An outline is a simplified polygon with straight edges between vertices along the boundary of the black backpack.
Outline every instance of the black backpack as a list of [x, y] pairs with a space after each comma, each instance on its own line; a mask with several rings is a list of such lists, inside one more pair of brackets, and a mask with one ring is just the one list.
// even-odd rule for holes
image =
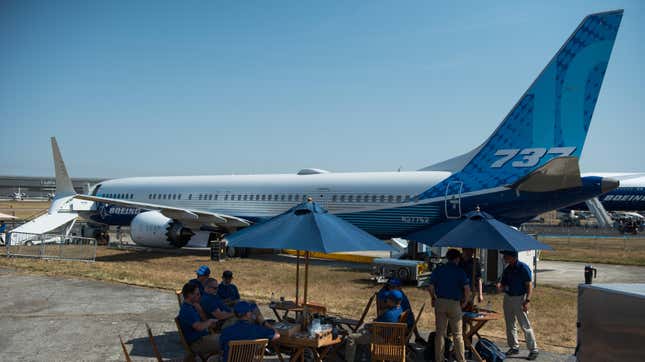
[[[436, 337], [436, 333], [432, 331], [429, 335], [426, 347], [424, 351], [424, 361], [434, 361], [435, 355], [435, 348], [434, 341]], [[444, 345], [444, 359], [450, 359], [452, 354], [453, 346], [452, 340], [445, 338]], [[436, 361], [439, 362], [445, 362], [443, 361]]]
[[489, 340], [484, 338], [480, 338], [475, 347], [476, 351], [480, 354], [480, 356], [488, 362], [500, 362], [504, 360], [506, 356], [500, 349], [496, 344]]

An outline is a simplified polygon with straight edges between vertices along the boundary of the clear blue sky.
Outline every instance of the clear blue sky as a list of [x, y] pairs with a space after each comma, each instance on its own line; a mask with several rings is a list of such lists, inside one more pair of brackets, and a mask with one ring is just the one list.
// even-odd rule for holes
[[645, 1], [458, 2], [314, 1], [3, 1], [0, 5], [0, 175], [53, 175], [49, 137], [57, 136], [71, 176], [121, 177], [143, 175], [220, 174], [294, 172], [308, 166], [340, 171], [414, 170], [462, 153], [480, 144], [494, 129], [586, 14], [624, 7], [625, 13], [582, 157], [582, 171], [645, 171], [643, 138], [645, 129]]

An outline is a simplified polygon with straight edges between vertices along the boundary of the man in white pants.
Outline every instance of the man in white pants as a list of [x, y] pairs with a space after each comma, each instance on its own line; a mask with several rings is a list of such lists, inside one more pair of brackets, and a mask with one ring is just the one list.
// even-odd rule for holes
[[510, 356], [519, 354], [519, 346], [516, 319], [524, 333], [527, 345], [530, 352], [527, 360], [535, 360], [538, 356], [538, 350], [534, 334], [528, 317], [528, 313], [532, 291], [532, 274], [530, 268], [524, 263], [518, 260], [518, 253], [514, 251], [502, 251], [504, 261], [507, 265], [504, 270], [502, 276], [501, 282], [497, 287], [505, 293], [503, 303], [504, 314], [507, 334], [507, 341], [510, 349], [506, 352], [506, 356]]

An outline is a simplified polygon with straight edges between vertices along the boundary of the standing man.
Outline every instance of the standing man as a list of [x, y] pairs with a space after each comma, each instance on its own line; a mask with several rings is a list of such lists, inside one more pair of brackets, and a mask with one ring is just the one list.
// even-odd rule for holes
[[501, 281], [498, 285], [498, 289], [504, 291], [503, 305], [507, 336], [507, 341], [510, 349], [506, 352], [506, 356], [510, 356], [519, 354], [519, 340], [518, 342], [516, 319], [524, 333], [527, 346], [530, 352], [527, 360], [535, 360], [538, 356], [538, 350], [535, 338], [528, 316], [529, 305], [532, 294], [532, 274], [530, 268], [524, 263], [518, 260], [518, 253], [514, 251], [502, 251], [504, 261], [507, 265], [503, 272]]
[[204, 265], [202, 265], [195, 271], [197, 276], [196, 278], [189, 281], [189, 283], [193, 283], [197, 285], [201, 294], [203, 295], [205, 293], [204, 288], [204, 284], [206, 281], [210, 276], [211, 272], [208, 266]]
[[446, 255], [448, 262], [440, 266], [432, 272], [428, 289], [432, 299], [432, 304], [435, 309], [436, 326], [435, 347], [435, 361], [443, 361], [444, 351], [444, 342], [447, 335], [447, 327], [449, 327], [454, 339], [455, 351], [457, 360], [461, 362], [465, 361], [464, 344], [462, 332], [462, 309], [470, 298], [470, 293], [469, 281], [465, 273], [458, 265], [461, 257], [460, 252], [456, 249], [449, 249]]
[[[482, 274], [482, 270], [480, 262], [474, 258], [475, 249], [471, 248], [464, 248], [461, 259], [459, 265], [466, 274], [471, 281], [470, 287], [473, 292], [473, 296], [476, 295], [478, 303], [482, 303], [483, 301]], [[473, 268], [474, 266], [475, 276], [473, 280]]]
[[6, 225], [4, 221], [3, 220], [0, 224], [0, 242], [1, 244], [5, 244], [5, 241], [3, 237], [2, 237], [4, 234], [6, 230]]

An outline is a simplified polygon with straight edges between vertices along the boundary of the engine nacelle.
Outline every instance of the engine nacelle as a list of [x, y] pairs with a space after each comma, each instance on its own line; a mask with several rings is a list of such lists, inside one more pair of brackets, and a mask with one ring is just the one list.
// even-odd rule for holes
[[148, 211], [136, 215], [131, 222], [130, 229], [130, 234], [132, 239], [136, 244], [150, 247], [173, 248], [180, 248], [186, 245], [194, 234], [192, 230], [185, 227], [179, 222], [169, 218], [157, 211]]

